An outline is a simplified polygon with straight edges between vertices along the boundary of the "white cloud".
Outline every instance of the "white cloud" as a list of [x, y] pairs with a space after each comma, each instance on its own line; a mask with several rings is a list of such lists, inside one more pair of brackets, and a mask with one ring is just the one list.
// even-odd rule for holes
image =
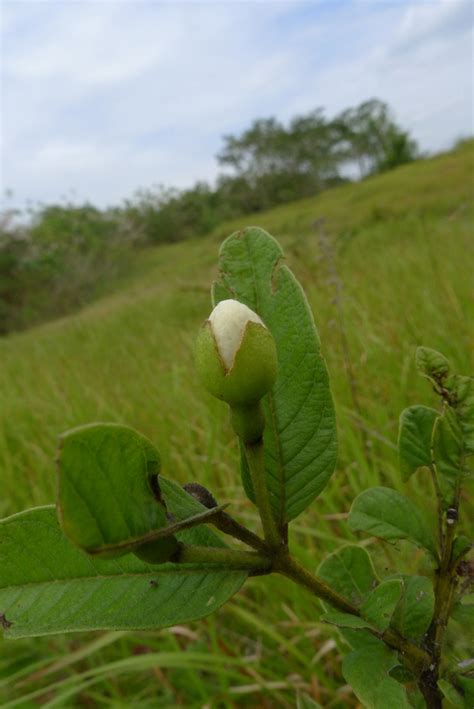
[[472, 126], [472, 40], [468, 32], [470, 3], [454, 0], [394, 3], [374, 2], [330, 3], [308, 2], [175, 2], [110, 0], [47, 2], [17, 1], [3, 4], [2, 104], [4, 153], [2, 164], [4, 187], [12, 187], [20, 201], [27, 197], [50, 202], [74, 188], [78, 199], [88, 198], [102, 205], [119, 201], [138, 188], [160, 182], [184, 187], [201, 178], [211, 179], [218, 169], [214, 158], [224, 133], [240, 132], [256, 117], [275, 115], [283, 119], [325, 105], [328, 115], [373, 96], [389, 101], [401, 122], [412, 129], [424, 148], [438, 149]]
[[438, 0], [438, 2], [420, 3], [408, 7], [402, 19], [393, 48], [396, 51], [403, 51], [417, 46], [425, 40], [440, 38], [445, 40], [455, 35], [471, 31], [473, 19], [474, 5], [468, 0]]

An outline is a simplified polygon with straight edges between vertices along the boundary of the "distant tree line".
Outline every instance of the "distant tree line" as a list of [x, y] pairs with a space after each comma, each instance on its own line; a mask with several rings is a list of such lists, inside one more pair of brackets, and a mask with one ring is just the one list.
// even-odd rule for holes
[[201, 181], [191, 188], [181, 191], [163, 188], [139, 192], [123, 206], [123, 213], [137, 228], [148, 243], [169, 242], [209, 232], [219, 223], [227, 219], [264, 210], [283, 203], [315, 195], [319, 192], [347, 180], [350, 174], [363, 178], [414, 160], [418, 157], [417, 145], [407, 132], [397, 125], [387, 104], [374, 99], [342, 112], [331, 120], [326, 119], [322, 108], [292, 119], [287, 126], [273, 118], [255, 120], [252, 125], [239, 136], [226, 135], [223, 139], [224, 144], [217, 158], [219, 165], [226, 171], [219, 175], [214, 188]]
[[289, 201], [311, 196], [356, 176], [361, 179], [411, 161], [418, 157], [417, 145], [405, 130], [397, 125], [387, 104], [373, 98], [328, 120], [321, 109], [294, 118], [286, 125], [273, 118], [256, 120], [239, 136], [225, 135], [217, 160], [223, 170], [213, 187], [204, 182], [197, 182], [192, 188], [183, 190], [161, 187], [140, 191], [121, 205], [112, 209], [100, 210], [88, 204], [82, 206], [64, 205], [42, 206], [34, 210], [28, 223], [19, 225], [12, 214], [5, 213], [0, 224], [0, 334], [26, 327], [36, 322], [66, 313], [95, 297], [126, 268], [130, 248], [176, 242], [208, 233], [226, 219], [254, 213]]

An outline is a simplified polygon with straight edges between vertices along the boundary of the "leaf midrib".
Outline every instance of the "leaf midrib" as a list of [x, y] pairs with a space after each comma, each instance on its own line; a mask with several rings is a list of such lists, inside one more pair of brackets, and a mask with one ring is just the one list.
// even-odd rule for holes
[[157, 575], [188, 575], [197, 574], [205, 572], [216, 572], [220, 571], [224, 574], [239, 573], [245, 573], [245, 570], [239, 569], [224, 569], [217, 564], [208, 564], [192, 567], [194, 568], [184, 568], [152, 571], [131, 573], [116, 572], [118, 574], [77, 576], [69, 578], [48, 580], [0, 587], [0, 592], [44, 586], [63, 583], [68, 584], [81, 581], [105, 581], [116, 578], [120, 579], [131, 578], [141, 578], [154, 580]]

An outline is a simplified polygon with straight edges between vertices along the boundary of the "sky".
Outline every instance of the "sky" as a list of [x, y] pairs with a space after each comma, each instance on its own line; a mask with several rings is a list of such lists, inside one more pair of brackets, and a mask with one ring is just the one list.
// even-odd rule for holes
[[171, 0], [1, 0], [1, 140], [0, 183], [3, 207], [64, 201], [90, 202], [100, 207], [116, 205], [139, 190], [160, 184], [185, 188], [202, 179], [212, 182], [219, 170], [216, 158], [225, 134], [240, 134], [254, 119], [274, 116], [283, 122], [322, 106], [328, 118], [373, 96], [389, 103], [398, 122], [414, 136], [423, 150], [432, 153], [449, 148], [457, 138], [473, 134], [473, 3], [469, 0], [325, 0], [275, 2], [268, 0], [207, 2]]

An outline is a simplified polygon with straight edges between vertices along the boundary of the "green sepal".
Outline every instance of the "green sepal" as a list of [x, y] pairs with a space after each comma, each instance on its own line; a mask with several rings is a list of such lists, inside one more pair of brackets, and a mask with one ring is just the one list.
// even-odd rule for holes
[[271, 333], [267, 328], [259, 323], [250, 321], [246, 324], [240, 345], [236, 353], [232, 367], [228, 371], [220, 355], [210, 321], [206, 321], [199, 331], [195, 351], [195, 361], [197, 370], [204, 386], [212, 395], [232, 405], [247, 406], [258, 402], [271, 388], [274, 384], [277, 372], [277, 358], [275, 344]]

